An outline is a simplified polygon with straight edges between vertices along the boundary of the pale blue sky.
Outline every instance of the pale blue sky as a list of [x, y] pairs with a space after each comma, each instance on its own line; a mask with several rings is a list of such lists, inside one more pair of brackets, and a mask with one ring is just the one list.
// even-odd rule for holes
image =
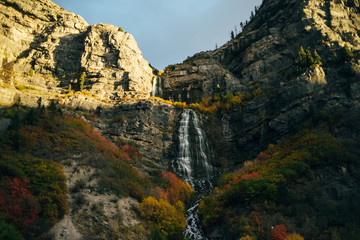
[[52, 0], [56, 3], [67, 10], [80, 15], [90, 24], [109, 23], [122, 28], [134, 36], [140, 49], [143, 53], [145, 59], [153, 66], [160, 70], [170, 64], [180, 63], [188, 57], [200, 51], [211, 50], [215, 48], [216, 43], [220, 46], [230, 39], [229, 32], [235, 28], [240, 29], [239, 22], [249, 19], [250, 13], [254, 9], [255, 5], [260, 5], [262, 0], [184, 0], [180, 1], [170, 0], [85, 0]]

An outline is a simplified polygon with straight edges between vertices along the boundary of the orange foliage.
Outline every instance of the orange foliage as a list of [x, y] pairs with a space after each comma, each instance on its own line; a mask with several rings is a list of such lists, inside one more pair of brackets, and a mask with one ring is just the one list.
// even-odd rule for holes
[[193, 190], [190, 185], [182, 181], [178, 178], [177, 178], [175, 174], [169, 172], [165, 172], [161, 175], [164, 181], [164, 190], [161, 192], [160, 197], [168, 201], [173, 204], [174, 204], [179, 200], [186, 203], [190, 200]]
[[289, 234], [288, 235], [287, 230], [284, 224], [279, 224], [281, 225], [277, 225], [272, 229], [271, 234], [271, 239], [274, 240], [285, 240]]
[[141, 154], [139, 153], [135, 147], [128, 144], [125, 145], [120, 148], [124, 151], [124, 154], [127, 154], [128, 158], [137, 159], [141, 158]]

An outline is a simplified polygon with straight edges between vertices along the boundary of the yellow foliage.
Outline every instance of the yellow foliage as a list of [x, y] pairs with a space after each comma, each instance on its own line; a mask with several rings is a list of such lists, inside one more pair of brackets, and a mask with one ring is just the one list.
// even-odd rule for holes
[[290, 234], [285, 240], [304, 240], [304, 238], [300, 235], [296, 233], [292, 233], [294, 234]]
[[172, 104], [176, 107], [180, 108], [181, 109], [185, 109], [187, 106], [186, 102], [175, 102]]
[[183, 209], [183, 203], [176, 202], [177, 208], [172, 205], [170, 203], [163, 199], [158, 200], [151, 196], [144, 199], [142, 203], [139, 204], [139, 210], [142, 216], [149, 222], [158, 226], [161, 231], [164, 235], [168, 237], [176, 235], [181, 234], [184, 229], [186, 225], [186, 219], [182, 211], [180, 211], [176, 208]]
[[247, 236], [243, 237], [242, 237], [238, 240], [254, 240], [254, 238], [249, 236], [248, 234]]

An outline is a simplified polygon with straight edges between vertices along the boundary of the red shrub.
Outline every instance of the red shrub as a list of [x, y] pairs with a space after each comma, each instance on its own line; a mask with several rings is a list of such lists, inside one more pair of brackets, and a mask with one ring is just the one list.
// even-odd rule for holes
[[9, 221], [16, 224], [25, 225], [25, 226], [31, 223], [37, 219], [39, 212], [36, 206], [34, 198], [29, 191], [29, 180], [27, 179], [13, 178], [12, 180], [3, 178], [0, 182], [0, 210], [6, 213], [6, 216]]
[[257, 159], [261, 161], [266, 160], [269, 156], [269, 154], [265, 152], [261, 152], [258, 156]]
[[241, 176], [240, 180], [247, 179], [257, 178], [261, 178], [263, 176], [259, 174], [260, 173], [254, 172], [250, 174], [246, 174], [242, 176]]
[[276, 226], [272, 229], [271, 234], [271, 239], [274, 240], [285, 240], [288, 235], [287, 230], [284, 224], [281, 224]]
[[255, 178], [255, 179], [257, 178], [261, 178], [262, 176], [262, 175], [256, 172], [254, 172], [250, 174], [246, 174], [240, 177], [240, 178], [236, 176], [236, 177], [232, 178], [234, 179], [228, 183], [224, 186], [225, 189], [229, 189], [231, 186], [231, 185], [241, 181], [242, 180], [252, 179]]
[[139, 159], [141, 157], [140, 154], [135, 147], [128, 144], [127, 144], [123, 146], [122, 145], [122, 150], [126, 153], [133, 159]]

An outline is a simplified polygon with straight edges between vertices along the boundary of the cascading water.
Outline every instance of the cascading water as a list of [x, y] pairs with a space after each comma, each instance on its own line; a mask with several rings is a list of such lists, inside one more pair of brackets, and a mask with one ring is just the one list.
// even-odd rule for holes
[[152, 96], [157, 97], [162, 97], [162, 91], [161, 84], [162, 86], [162, 81], [161, 77], [157, 76], [155, 76], [153, 80], [153, 83]]
[[211, 182], [211, 180], [215, 173], [215, 170], [211, 164], [214, 156], [211, 146], [204, 132], [200, 127], [199, 120], [196, 114], [193, 110], [185, 109], [181, 116], [179, 131], [179, 146], [177, 159], [173, 163], [174, 170], [186, 180], [193, 188], [197, 196], [194, 202], [187, 212], [187, 224], [185, 232], [185, 237], [190, 239], [197, 240], [206, 239], [200, 225], [200, 220], [197, 212], [199, 203], [205, 196], [210, 194], [213, 188]]

